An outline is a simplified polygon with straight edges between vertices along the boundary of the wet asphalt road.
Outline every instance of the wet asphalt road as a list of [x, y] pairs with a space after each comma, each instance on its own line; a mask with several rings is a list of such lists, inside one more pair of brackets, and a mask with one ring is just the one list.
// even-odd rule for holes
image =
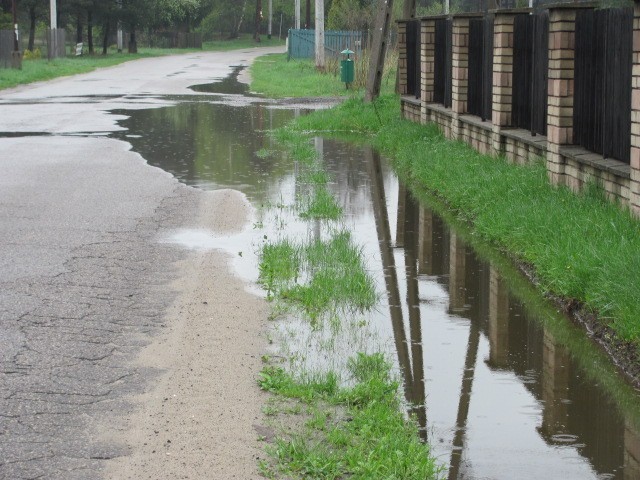
[[135, 355], [163, 329], [163, 314], [175, 296], [168, 284], [178, 275], [172, 265], [186, 253], [158, 240], [163, 232], [178, 228], [193, 219], [199, 192], [181, 184], [131, 151], [127, 143], [90, 134], [114, 131], [116, 118], [107, 111], [116, 108], [144, 108], [171, 103], [164, 95], [192, 94], [186, 87], [226, 77], [235, 65], [249, 61], [255, 52], [204, 53], [142, 60], [88, 74], [0, 93], [0, 347], [0, 479], [44, 478], [80, 479], [101, 478], [100, 470], [106, 460], [127, 453], [118, 437], [119, 420], [131, 407], [126, 397], [142, 392], [159, 372], [135, 367]]

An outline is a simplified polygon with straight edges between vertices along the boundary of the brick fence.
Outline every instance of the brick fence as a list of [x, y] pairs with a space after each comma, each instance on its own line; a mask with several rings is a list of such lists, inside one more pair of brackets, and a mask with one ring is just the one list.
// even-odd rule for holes
[[494, 17], [493, 45], [492, 112], [490, 120], [483, 121], [478, 117], [468, 114], [469, 70], [469, 22], [475, 15], [452, 15], [452, 69], [451, 82], [452, 104], [450, 109], [434, 102], [434, 81], [435, 21], [443, 16], [421, 18], [420, 34], [421, 48], [421, 98], [405, 96], [407, 79], [406, 32], [403, 21], [399, 22], [399, 46], [400, 50], [399, 75], [402, 113], [404, 118], [421, 123], [435, 122], [448, 138], [464, 141], [482, 153], [505, 156], [510, 161], [523, 164], [542, 158], [546, 159], [549, 180], [556, 185], [564, 185], [578, 192], [586, 183], [594, 181], [600, 184], [611, 198], [630, 208], [636, 215], [640, 216], [640, 3], [635, 3], [633, 14], [633, 35], [630, 163], [605, 157], [574, 144], [574, 95], [576, 19], [578, 10], [593, 7], [573, 4], [551, 6], [549, 10], [549, 27], [547, 85], [547, 135], [533, 134], [526, 130], [515, 128], [513, 117], [514, 21], [517, 15], [529, 15], [529, 9], [496, 10], [489, 13]]

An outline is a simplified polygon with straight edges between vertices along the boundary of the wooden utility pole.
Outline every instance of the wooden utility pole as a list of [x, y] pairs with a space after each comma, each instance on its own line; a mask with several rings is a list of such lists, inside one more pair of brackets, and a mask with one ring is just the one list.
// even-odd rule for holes
[[316, 68], [319, 70], [324, 71], [325, 67], [324, 24], [324, 0], [316, 0], [315, 5], [315, 48]]
[[14, 31], [14, 52], [18, 52], [19, 50], [19, 38], [17, 18], [17, 9], [16, 0], [12, 0], [12, 15]]
[[404, 1], [403, 10], [403, 19], [411, 19], [415, 18], [416, 10], [416, 0], [406, 0]]
[[295, 29], [300, 29], [300, 0], [295, 0], [295, 24], [294, 22]]
[[57, 29], [57, 7], [56, 0], [50, 0], [50, 27], [52, 30]]
[[16, 4], [17, 0], [12, 0], [12, 13], [14, 33], [13, 37], [13, 50], [11, 54], [11, 68], [22, 70], [22, 53], [19, 49], [19, 34], [17, 18], [17, 6]]
[[369, 70], [366, 85], [365, 102], [370, 103], [379, 96], [386, 52], [388, 34], [393, 6], [393, 0], [380, 0], [381, 4], [376, 18], [371, 49]]
[[270, 40], [272, 37], [272, 33], [273, 13], [273, 0], [269, 0], [268, 5], [269, 9], [268, 26], [268, 39]]

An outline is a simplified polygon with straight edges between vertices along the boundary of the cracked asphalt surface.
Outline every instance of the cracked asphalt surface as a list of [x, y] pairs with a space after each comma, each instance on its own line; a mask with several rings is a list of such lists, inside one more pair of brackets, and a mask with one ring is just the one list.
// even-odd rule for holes
[[[0, 92], [0, 351], [0, 478], [13, 479], [53, 478], [70, 479], [102, 478], [105, 461], [130, 453], [125, 441], [103, 435], [105, 427], [136, 409], [129, 397], [146, 392], [162, 372], [154, 367], [142, 367], [135, 361], [142, 348], [148, 345], [167, 328], [165, 313], [177, 295], [169, 285], [182, 275], [175, 265], [190, 253], [157, 240], [160, 234], [195, 222], [202, 192], [182, 185], [166, 173], [149, 165], [124, 142], [88, 134], [116, 130], [115, 117], [107, 112], [114, 108], [146, 108], [167, 103], [162, 96], [189, 93], [187, 86], [224, 78], [234, 65], [248, 62], [259, 53], [255, 51], [195, 54], [138, 61], [76, 77]], [[16, 132], [54, 134], [39, 136], [15, 136]]]

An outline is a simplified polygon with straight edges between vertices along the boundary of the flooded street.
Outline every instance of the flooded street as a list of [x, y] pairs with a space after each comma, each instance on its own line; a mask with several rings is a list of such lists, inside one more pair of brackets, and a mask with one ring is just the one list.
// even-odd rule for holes
[[[293, 208], [309, 188], [303, 167], [279, 147], [267, 132], [318, 106], [270, 101], [244, 95], [248, 89], [237, 82], [236, 59], [215, 71], [223, 81], [212, 83], [183, 64], [166, 68], [168, 88], [162, 90], [140, 70], [134, 93], [82, 90], [53, 102], [64, 88], [53, 83], [51, 95], [31, 98], [24, 92], [0, 100], [0, 144], [5, 175], [0, 184], [4, 255], [0, 318], [1, 361], [0, 478], [101, 478], [101, 472], [156, 472], [154, 478], [211, 473], [209, 461], [234, 473], [239, 458], [252, 463], [240, 478], [256, 478], [257, 432], [261, 398], [254, 381], [264, 346], [262, 317], [266, 317], [265, 293], [257, 288], [259, 251], [272, 238], [311, 242], [347, 230], [366, 258], [366, 270], [375, 278], [378, 302], [374, 310], [345, 312], [341, 331], [320, 331], [299, 318], [286, 317], [270, 324], [271, 351], [311, 370], [341, 370], [354, 351], [386, 353], [401, 380], [406, 404], [449, 479], [640, 479], [640, 397], [617, 376], [614, 368], [590, 341], [547, 303], [508, 262], [464, 230], [451, 225], [427, 203], [418, 201], [398, 180], [387, 161], [369, 148], [323, 138], [310, 139], [329, 178], [329, 189], [345, 213], [338, 222], [300, 219]], [[137, 411], [143, 425], [131, 433], [120, 416]], [[235, 437], [226, 430], [242, 422], [246, 429]], [[189, 443], [203, 428], [208, 429], [200, 443]], [[49, 152], [46, 158], [34, 158], [33, 149]], [[24, 112], [10, 125], [5, 116]], [[227, 262], [244, 283], [226, 272]], [[126, 462], [108, 471], [111, 459]], [[109, 436], [100, 436], [113, 417]]]
[[[398, 181], [386, 161], [367, 148], [319, 138], [314, 143], [331, 178], [330, 189], [345, 213], [345, 225], [367, 257], [367, 267], [376, 279], [380, 302], [375, 312], [353, 315], [368, 318], [372, 333], [359, 332], [343, 345], [334, 345], [329, 357], [304, 322], [290, 320], [285, 326], [288, 354], [318, 368], [334, 368], [352, 350], [384, 349], [395, 361], [404, 383], [405, 395], [440, 463], [446, 466], [450, 479], [571, 478], [631, 479], [640, 477], [640, 404], [636, 395], [617, 376], [605, 358], [581, 334], [533, 291], [523, 278], [492, 253], [478, 253], [466, 241], [467, 233], [458, 232], [426, 205], [420, 204]], [[275, 147], [263, 130], [277, 127], [299, 113], [258, 104], [234, 108], [226, 105], [182, 104], [173, 108], [117, 113], [131, 117], [120, 122], [134, 148], [151, 164], [166, 170], [185, 183], [205, 189], [236, 188], [244, 192], [258, 208], [253, 227], [229, 240], [186, 232], [182, 240], [234, 253], [236, 269], [251, 282], [257, 278], [257, 253], [264, 238], [280, 237], [306, 239], [327, 237], [331, 228], [326, 222], [301, 220], [287, 207], [295, 204], [304, 186], [297, 163], [281, 153], [261, 154]]]

